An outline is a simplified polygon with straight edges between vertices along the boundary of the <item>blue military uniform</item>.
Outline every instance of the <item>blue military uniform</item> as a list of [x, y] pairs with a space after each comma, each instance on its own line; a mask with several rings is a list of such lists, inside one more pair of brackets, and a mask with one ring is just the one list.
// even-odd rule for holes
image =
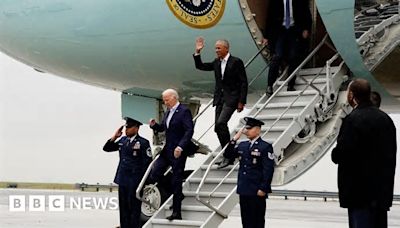
[[137, 228], [141, 227], [140, 221], [141, 205], [141, 201], [136, 198], [135, 193], [138, 186], [145, 172], [152, 160], [152, 155], [150, 145], [148, 140], [138, 135], [136, 135], [131, 138], [124, 136], [117, 141], [114, 142], [110, 140], [107, 141], [103, 148], [105, 152], [119, 151], [119, 155], [120, 159], [116, 174], [114, 181], [118, 186], [120, 221], [121, 228]]
[[[237, 157], [239, 158], [240, 166], [238, 174], [237, 192], [240, 198], [240, 205], [243, 228], [264, 228], [265, 221], [266, 197], [257, 196], [258, 189], [268, 194], [271, 192], [271, 185], [274, 169], [274, 157], [272, 145], [266, 142], [259, 137], [253, 141], [243, 141], [236, 146], [236, 141], [232, 140], [227, 150], [227, 152], [224, 156], [231, 159]], [[249, 118], [246, 118], [249, 125]]]

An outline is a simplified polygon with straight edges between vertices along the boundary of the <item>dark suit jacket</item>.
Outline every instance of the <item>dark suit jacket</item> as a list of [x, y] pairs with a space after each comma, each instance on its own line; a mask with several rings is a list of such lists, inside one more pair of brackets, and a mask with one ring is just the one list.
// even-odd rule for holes
[[164, 117], [160, 125], [157, 123], [150, 128], [158, 132], [166, 132], [166, 143], [162, 151], [168, 156], [172, 156], [173, 158], [173, 153], [176, 147], [179, 146], [183, 149], [183, 155], [189, 155], [194, 153], [195, 146], [191, 141], [194, 131], [194, 127], [192, 119], [192, 115], [189, 109], [184, 105], [180, 104], [177, 108], [169, 123], [169, 128], [167, 128], [166, 122], [169, 112], [165, 113]]
[[339, 198], [341, 207], [350, 208], [361, 208], [376, 205], [387, 210], [392, 205], [395, 169], [396, 163], [396, 130], [393, 122], [388, 115], [370, 104], [366, 105], [360, 105], [351, 112], [343, 121], [339, 134], [336, 147], [332, 151], [332, 161], [338, 165], [338, 178]]
[[[269, 2], [267, 20], [265, 31], [264, 29], [263, 33], [264, 37], [268, 39], [272, 43], [274, 43], [277, 37], [277, 32], [281, 30], [284, 17], [284, 5], [283, 0], [273, 0]], [[309, 5], [309, 0], [292, 0], [293, 15], [294, 21], [294, 26], [297, 31], [299, 36], [301, 35], [302, 31], [306, 30], [311, 31], [312, 20]]]
[[214, 71], [216, 84], [215, 85], [213, 105], [214, 107], [218, 104], [225, 104], [230, 107], [234, 107], [237, 108], [239, 102], [246, 105], [248, 85], [247, 77], [244, 65], [242, 60], [238, 58], [231, 55], [228, 59], [225, 70], [224, 74], [224, 78], [222, 81], [221, 64], [220, 59], [216, 59], [212, 62], [208, 63], [203, 63], [201, 59], [200, 55], [193, 55], [195, 63], [196, 68], [205, 71]]

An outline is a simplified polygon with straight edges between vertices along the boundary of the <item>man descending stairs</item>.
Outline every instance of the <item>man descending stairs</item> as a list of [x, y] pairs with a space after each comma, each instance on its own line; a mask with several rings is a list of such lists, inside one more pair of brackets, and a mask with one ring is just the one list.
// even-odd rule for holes
[[[329, 65], [339, 56], [335, 55], [326, 67], [300, 70], [294, 71], [297, 75], [296, 84], [297, 91], [285, 91], [290, 77], [284, 82], [278, 81], [275, 85], [275, 93], [268, 99], [264, 94], [252, 108], [249, 114], [266, 123], [261, 129], [261, 138], [267, 142], [273, 145], [276, 165], [272, 184], [281, 185], [291, 181], [315, 163], [326, 151], [335, 138], [338, 117], [341, 109], [334, 105], [340, 102], [339, 87], [346, 78], [343, 62], [334, 68]], [[239, 201], [236, 192], [237, 187], [238, 163], [223, 169], [217, 169], [215, 162], [220, 160], [225, 148], [219, 148], [209, 155], [203, 164], [189, 176], [183, 186], [183, 193], [185, 197], [182, 202], [182, 220], [169, 221], [164, 218], [171, 213], [172, 201], [170, 197], [144, 226], [149, 228], [182, 227], [217, 227], [227, 216]], [[321, 137], [318, 133], [321, 129], [327, 137]], [[243, 126], [239, 121], [236, 131], [240, 130]], [[297, 146], [292, 147], [294, 141]]]

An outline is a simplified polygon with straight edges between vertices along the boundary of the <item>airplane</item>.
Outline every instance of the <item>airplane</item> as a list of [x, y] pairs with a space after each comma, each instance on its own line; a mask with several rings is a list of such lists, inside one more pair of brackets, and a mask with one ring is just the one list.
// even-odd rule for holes
[[[277, 163], [273, 182], [275, 186], [287, 184], [305, 172], [322, 157], [335, 141], [342, 117], [348, 113], [343, 94], [343, 83], [353, 76], [366, 78], [384, 97], [384, 109], [398, 112], [399, 78], [395, 76], [400, 64], [390, 64], [399, 60], [399, 14], [398, 1], [362, 6], [372, 1], [334, 0], [310, 0], [313, 19], [312, 35], [310, 41], [311, 53], [292, 76], [284, 73], [274, 86], [275, 93], [270, 97], [265, 97], [266, 73], [270, 56], [268, 50], [263, 47], [261, 31], [265, 25], [268, 0], [156, 0], [115, 1], [95, 0], [78, 1], [68, 0], [6, 0], [0, 2], [0, 51], [32, 67], [37, 71], [96, 86], [121, 92], [122, 117], [130, 116], [147, 123], [149, 117], [162, 117], [163, 109], [160, 94], [165, 88], [177, 88], [183, 101], [190, 106], [198, 125], [212, 126], [212, 121], [202, 118], [203, 111], [210, 108], [210, 99], [214, 86], [214, 79], [211, 74], [195, 70], [192, 57], [196, 37], [203, 36], [206, 40], [206, 47], [202, 54], [204, 60], [214, 58], [213, 42], [224, 37], [230, 41], [232, 54], [245, 60], [249, 83], [249, 101], [247, 113], [263, 119], [268, 127], [263, 130], [264, 138], [273, 144]], [[216, 217], [210, 216], [210, 225], [221, 221], [235, 202], [235, 195], [231, 194], [235, 181], [227, 176], [236, 173], [217, 171], [212, 164], [221, 156], [222, 148], [217, 148], [200, 168], [189, 175], [184, 187], [188, 192], [186, 201], [191, 197], [215, 212]], [[204, 187], [210, 192], [221, 186], [226, 188], [228, 193], [222, 194], [227, 204], [219, 207], [204, 201]], [[298, 75], [298, 91], [286, 92], [285, 87], [288, 81], [294, 74]], [[160, 214], [161, 200], [157, 205], [146, 206], [148, 216]], [[152, 187], [148, 191], [159, 194], [155, 198], [151, 195], [146, 196], [150, 202], [162, 198], [156, 188]], [[232, 129], [232, 134], [242, 126], [239, 120], [236, 128]], [[206, 143], [197, 137], [196, 141], [201, 145]], [[359, 9], [355, 9], [356, 2]]]

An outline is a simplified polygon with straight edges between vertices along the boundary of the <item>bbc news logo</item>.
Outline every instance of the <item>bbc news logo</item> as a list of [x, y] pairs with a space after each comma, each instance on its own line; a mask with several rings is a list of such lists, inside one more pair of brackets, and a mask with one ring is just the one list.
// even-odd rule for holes
[[118, 199], [115, 197], [106, 197], [102, 198], [92, 197], [66, 197], [63, 195], [28, 195], [30, 196], [22, 195], [9, 195], [9, 211], [14, 212], [24, 212], [28, 211], [33, 212], [43, 212], [47, 211], [56, 212], [61, 212], [66, 210], [64, 209], [77, 210], [118, 210]]

